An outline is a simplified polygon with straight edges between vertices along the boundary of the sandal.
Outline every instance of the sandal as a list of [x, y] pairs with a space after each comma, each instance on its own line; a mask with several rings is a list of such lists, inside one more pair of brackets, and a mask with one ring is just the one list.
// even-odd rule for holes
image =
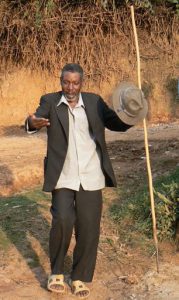
[[47, 288], [50, 291], [62, 294], [65, 294], [67, 290], [67, 286], [65, 282], [64, 281], [64, 275], [62, 274], [58, 275], [50, 275], [48, 279]]
[[72, 281], [71, 284], [72, 293], [76, 296], [80, 298], [81, 299], [85, 299], [85, 298], [89, 297], [90, 293], [90, 291], [88, 287], [81, 281], [79, 280], [75, 280], [77, 281]]

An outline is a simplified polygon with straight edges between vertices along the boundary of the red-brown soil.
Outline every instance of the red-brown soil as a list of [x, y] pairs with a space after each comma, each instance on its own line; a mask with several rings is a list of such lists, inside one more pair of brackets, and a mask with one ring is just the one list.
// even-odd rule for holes
[[[139, 250], [135, 250], [119, 242], [118, 232], [114, 224], [109, 221], [106, 215], [105, 204], [101, 226], [101, 234], [96, 271], [91, 289], [91, 294], [88, 300], [128, 300], [126, 299], [137, 300], [143, 299], [152, 300], [179, 300], [179, 255], [171, 244], [160, 245], [161, 249], [160, 264], [160, 273], [156, 273], [155, 256], [150, 257], [146, 255]], [[0, 159], [0, 194], [3, 196], [21, 192], [41, 184], [43, 174], [42, 165], [43, 157], [46, 151], [46, 136], [45, 132], [40, 132], [34, 135], [27, 135], [22, 128], [12, 127], [1, 128]], [[41, 300], [52, 299], [75, 299], [71, 294], [61, 297], [48, 292], [45, 288], [49, 266], [48, 258], [41, 247], [38, 241], [29, 236], [31, 243], [40, 259], [44, 272], [40, 267], [33, 270], [29, 268], [27, 263], [15, 247], [11, 247], [8, 252], [0, 251], [0, 300], [33, 299]], [[128, 182], [129, 186], [135, 184], [136, 177], [140, 177], [140, 173], [146, 169], [145, 151], [143, 137], [143, 127], [131, 128], [127, 133], [116, 133], [106, 132], [106, 138], [108, 142], [109, 153], [111, 158], [118, 182], [121, 183]], [[176, 122], [175, 124], [165, 124], [150, 126], [148, 130], [150, 154], [153, 175], [154, 179], [160, 175], [168, 172], [179, 166], [179, 126]], [[104, 196], [108, 203], [116, 200], [117, 194], [115, 190], [107, 188], [104, 192]], [[69, 250], [70, 256], [74, 243], [74, 237]], [[50, 222], [50, 213], [44, 217]], [[113, 240], [112, 244], [107, 242], [107, 240]]]

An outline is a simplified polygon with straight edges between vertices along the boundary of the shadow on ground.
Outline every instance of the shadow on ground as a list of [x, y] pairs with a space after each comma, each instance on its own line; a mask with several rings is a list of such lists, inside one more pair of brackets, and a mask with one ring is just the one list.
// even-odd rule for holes
[[[37, 190], [9, 197], [0, 197], [0, 214], [1, 224], [0, 237], [1, 235], [0, 243], [0, 247], [4, 252], [8, 253], [8, 250], [12, 244], [14, 245], [29, 267], [42, 287], [46, 287], [46, 283], [48, 275], [47, 272], [47, 268], [49, 271], [49, 256], [48, 245], [50, 226], [50, 222], [51, 222], [49, 209], [50, 203], [50, 196], [38, 190]], [[68, 255], [65, 262], [65, 269], [69, 274], [72, 263], [71, 259]]]

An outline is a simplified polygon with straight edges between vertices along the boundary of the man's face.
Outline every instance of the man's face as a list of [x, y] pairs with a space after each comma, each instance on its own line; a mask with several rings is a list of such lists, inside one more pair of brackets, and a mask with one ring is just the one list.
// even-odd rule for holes
[[64, 93], [64, 94], [68, 101], [77, 101], [78, 99], [79, 94], [82, 86], [82, 80], [79, 73], [75, 72], [65, 72], [62, 78], [61, 77], [61, 82], [62, 90]]

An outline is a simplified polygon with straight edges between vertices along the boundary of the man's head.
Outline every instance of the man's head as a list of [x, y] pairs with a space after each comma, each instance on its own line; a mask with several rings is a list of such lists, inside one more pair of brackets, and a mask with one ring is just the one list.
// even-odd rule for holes
[[82, 87], [84, 73], [82, 68], [79, 64], [71, 63], [65, 65], [62, 70], [60, 79], [61, 81], [62, 90], [67, 100], [73, 102], [73, 101], [77, 101], [78, 99], [79, 94]]

